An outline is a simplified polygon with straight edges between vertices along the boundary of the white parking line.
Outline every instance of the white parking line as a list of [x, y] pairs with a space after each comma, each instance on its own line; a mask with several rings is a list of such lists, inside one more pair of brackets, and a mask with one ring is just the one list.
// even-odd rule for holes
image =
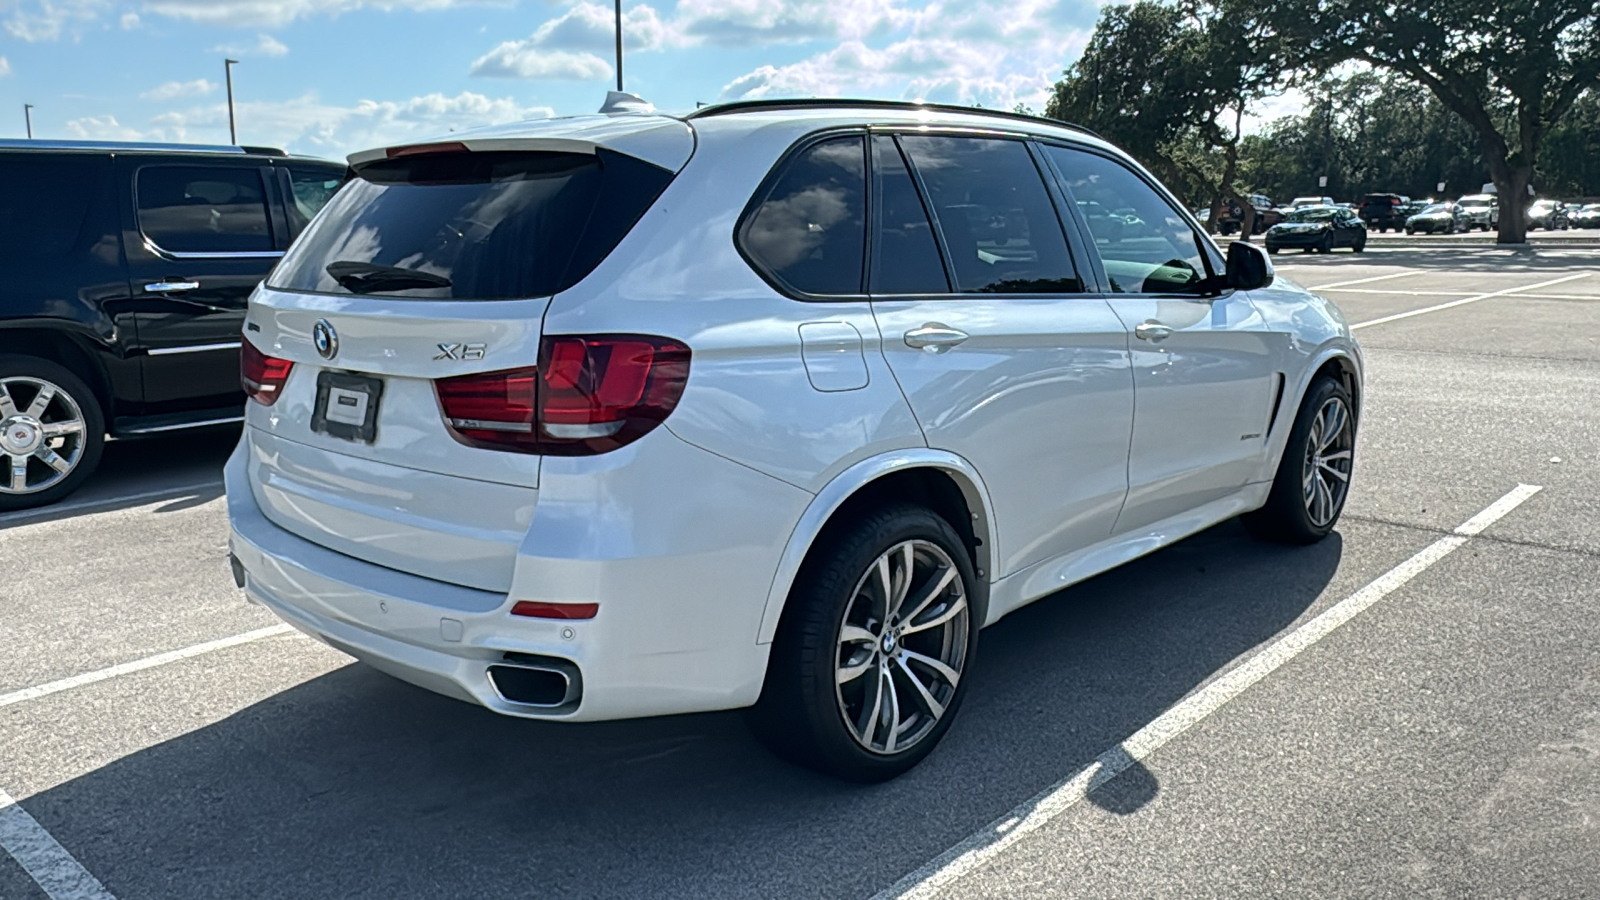
[[1445, 303], [1383, 317], [1351, 325], [1352, 329], [1367, 327], [1477, 302], [1486, 299], [1520, 293], [1539, 289], [1588, 277], [1590, 273], [1582, 272], [1560, 278], [1525, 286], [1484, 293]]
[[[1395, 296], [1447, 296], [1460, 297], [1474, 292], [1464, 290], [1396, 290], [1357, 288], [1335, 288], [1330, 292]], [[1586, 301], [1600, 301], [1600, 295], [1530, 293], [1522, 292], [1517, 295], [1521, 298]]]
[[112, 894], [4, 790], [0, 788], [0, 844], [21, 866], [51, 900], [115, 900]]
[[1339, 287], [1371, 283], [1396, 278], [1422, 274], [1421, 270], [1408, 270], [1399, 272], [1359, 279], [1343, 281], [1308, 287], [1307, 290], [1325, 290]]
[[53, 518], [64, 514], [87, 513], [123, 508], [149, 502], [178, 498], [223, 485], [221, 479], [197, 484], [162, 489], [122, 496], [68, 503], [60, 503], [32, 510], [22, 511], [0, 515], [0, 528], [43, 518]]
[[1022, 804], [876, 895], [872, 900], [898, 900], [902, 898], [930, 898], [1061, 815], [1098, 788], [1178, 736], [1350, 620], [1440, 561], [1539, 491], [1540, 486], [1520, 485], [1445, 536], [1278, 640], [1264, 650], [1175, 705], [1120, 744], [1101, 754], [1089, 765]]
[[0, 708], [124, 675], [167, 664], [218, 650], [240, 645], [269, 637], [292, 632], [293, 628], [286, 624], [279, 624], [179, 649], [89, 672], [48, 683], [0, 695]]

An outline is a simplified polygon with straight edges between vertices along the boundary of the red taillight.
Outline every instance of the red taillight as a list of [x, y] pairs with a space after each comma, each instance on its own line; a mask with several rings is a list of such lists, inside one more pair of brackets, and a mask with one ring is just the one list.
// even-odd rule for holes
[[240, 360], [241, 383], [249, 398], [269, 407], [275, 403], [293, 365], [291, 361], [265, 355], [247, 339], [242, 341]]
[[455, 377], [435, 382], [447, 422], [458, 439], [472, 446], [549, 455], [591, 455], [615, 449], [644, 436], [670, 414], [681, 397], [688, 375], [690, 350], [680, 342], [658, 337], [631, 335], [601, 335], [593, 336], [548, 336], [542, 341], [538, 367]]
[[511, 614], [517, 616], [538, 618], [572, 620], [585, 620], [594, 618], [598, 611], [598, 603], [563, 603], [528, 601], [519, 601], [512, 607]]

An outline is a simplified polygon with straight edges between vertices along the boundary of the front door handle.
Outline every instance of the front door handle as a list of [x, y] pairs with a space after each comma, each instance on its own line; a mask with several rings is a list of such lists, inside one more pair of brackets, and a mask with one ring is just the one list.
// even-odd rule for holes
[[970, 336], [966, 333], [937, 322], [929, 322], [918, 328], [909, 331], [904, 334], [905, 344], [913, 348], [923, 349], [933, 353], [942, 353], [967, 340]]
[[1134, 330], [1135, 336], [1140, 339], [1155, 342], [1159, 342], [1171, 336], [1173, 332], [1172, 328], [1156, 321], [1150, 320], [1136, 326]]
[[155, 293], [172, 293], [190, 291], [198, 289], [200, 284], [194, 281], [164, 281], [144, 285], [146, 292]]

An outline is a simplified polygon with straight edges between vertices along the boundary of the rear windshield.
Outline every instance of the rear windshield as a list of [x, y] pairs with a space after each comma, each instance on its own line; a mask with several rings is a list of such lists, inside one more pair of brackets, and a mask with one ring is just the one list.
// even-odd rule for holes
[[271, 287], [295, 291], [340, 294], [368, 294], [426, 299], [496, 300], [546, 296], [568, 288], [592, 271], [619, 242], [670, 181], [672, 172], [602, 148], [596, 154], [484, 152], [416, 156], [370, 163], [339, 192], [268, 278]]

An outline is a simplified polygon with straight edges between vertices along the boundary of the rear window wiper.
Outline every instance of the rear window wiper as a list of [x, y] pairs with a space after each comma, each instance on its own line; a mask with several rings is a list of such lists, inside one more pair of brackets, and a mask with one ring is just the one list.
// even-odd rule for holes
[[424, 271], [357, 261], [337, 261], [326, 265], [325, 270], [340, 285], [351, 292], [359, 294], [422, 288], [448, 288], [453, 284], [449, 278]]

